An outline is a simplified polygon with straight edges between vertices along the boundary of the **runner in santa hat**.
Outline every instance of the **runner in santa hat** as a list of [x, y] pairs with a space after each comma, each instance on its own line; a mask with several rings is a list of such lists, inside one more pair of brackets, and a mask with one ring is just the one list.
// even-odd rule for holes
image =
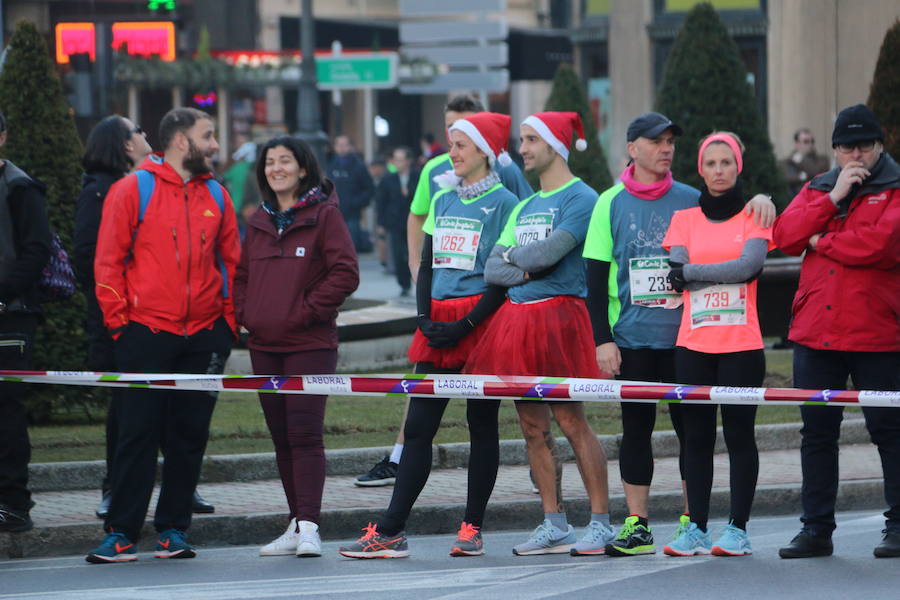
[[[504, 187], [492, 165], [511, 160], [505, 150], [509, 138], [510, 116], [483, 111], [456, 121], [450, 129], [451, 154], [456, 182], [435, 195], [423, 229], [426, 235], [417, 281], [418, 327], [409, 350], [409, 360], [416, 364], [416, 373], [460, 373], [468, 355], [478, 346], [492, 315], [505, 300], [506, 287], [487, 285], [483, 277], [485, 264], [519, 198]], [[342, 555], [353, 558], [404, 557], [410, 554], [403, 529], [413, 505], [427, 480], [432, 462], [432, 443], [449, 399], [411, 397], [405, 428], [405, 443], [390, 504], [386, 514], [355, 543], [339, 549]], [[480, 527], [495, 482], [499, 461], [498, 418], [499, 401], [468, 399], [467, 412], [471, 443], [466, 513], [450, 555], [473, 556], [484, 554]]]
[[[595, 360], [590, 320], [585, 305], [586, 288], [584, 263], [581, 254], [591, 214], [598, 194], [570, 172], [567, 162], [574, 133], [578, 133], [575, 149], [586, 149], [581, 118], [575, 112], [544, 112], [529, 116], [520, 126], [521, 152], [526, 170], [539, 174], [541, 190], [515, 207], [485, 267], [486, 282], [507, 287], [508, 300], [497, 312], [478, 347], [474, 348], [464, 372], [510, 376], [535, 376], [595, 378], [603, 376]], [[555, 483], [554, 460], [547, 443], [551, 435], [549, 414], [542, 400], [523, 400], [516, 403], [532, 470], [540, 492], [546, 518], [527, 541], [513, 548], [516, 555], [559, 553], [600, 553], [613, 535], [608, 513], [607, 463], [601, 446], [587, 422], [580, 402], [550, 402], [551, 411], [570, 443], [591, 502], [591, 521], [579, 542], [562, 509], [560, 492]]]

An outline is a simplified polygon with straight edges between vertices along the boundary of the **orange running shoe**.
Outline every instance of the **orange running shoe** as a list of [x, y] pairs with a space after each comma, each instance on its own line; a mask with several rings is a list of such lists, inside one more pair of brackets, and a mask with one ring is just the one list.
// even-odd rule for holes
[[480, 528], [463, 521], [457, 535], [457, 539], [453, 547], [450, 552], [450, 555], [455, 557], [470, 556], [479, 556], [484, 554], [483, 541]]
[[379, 533], [375, 524], [370, 523], [363, 529], [364, 535], [354, 543], [348, 546], [339, 547], [339, 552], [342, 556], [359, 559], [382, 558], [404, 558], [409, 556], [407, 540], [403, 531], [393, 536], [386, 536]]

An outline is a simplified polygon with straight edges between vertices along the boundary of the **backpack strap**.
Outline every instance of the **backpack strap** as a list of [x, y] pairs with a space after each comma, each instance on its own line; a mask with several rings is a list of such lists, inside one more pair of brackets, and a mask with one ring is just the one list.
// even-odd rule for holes
[[224, 195], [222, 186], [215, 178], [208, 178], [206, 181], [206, 185], [208, 190], [216, 202], [220, 211], [224, 216]]
[[144, 169], [138, 169], [136, 173], [138, 180], [139, 203], [138, 226], [142, 222], [147, 208], [149, 204], [155, 189], [155, 177], [153, 173]]
[[[222, 186], [215, 178], [207, 178], [206, 183], [207, 189], [216, 202], [224, 221], [224, 195]], [[216, 259], [223, 282], [222, 293], [224, 298], [228, 298], [229, 294], [227, 270], [221, 256], [218, 250], [215, 251]]]

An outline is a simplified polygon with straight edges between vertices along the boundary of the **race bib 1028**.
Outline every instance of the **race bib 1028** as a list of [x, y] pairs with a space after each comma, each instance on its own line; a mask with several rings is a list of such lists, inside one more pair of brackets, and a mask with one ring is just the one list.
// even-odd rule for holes
[[515, 232], [517, 244], [521, 246], [546, 239], [552, 231], [553, 213], [536, 213], [525, 216], [520, 216], [517, 221], [515, 228]]

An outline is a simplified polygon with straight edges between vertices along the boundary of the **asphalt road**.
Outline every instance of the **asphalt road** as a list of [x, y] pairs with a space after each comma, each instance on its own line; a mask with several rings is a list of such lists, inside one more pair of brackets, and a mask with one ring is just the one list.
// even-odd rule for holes
[[[751, 557], [731, 558], [706, 557], [674, 558], [660, 554], [629, 558], [549, 556], [514, 557], [509, 549], [528, 532], [486, 533], [487, 556], [476, 558], [449, 558], [448, 553], [453, 536], [423, 536], [410, 539], [411, 558], [404, 559], [359, 561], [340, 557], [336, 551], [341, 542], [326, 542], [322, 558], [258, 557], [258, 547], [203, 548], [193, 560], [159, 560], [143, 553], [137, 563], [113, 565], [88, 565], [82, 557], [0, 561], [0, 599], [179, 600], [218, 600], [300, 598], [462, 599], [615, 598], [710, 599], [779, 598], [827, 600], [853, 598], [900, 599], [900, 559], [874, 559], [871, 549], [880, 541], [883, 519], [879, 513], [841, 513], [835, 537], [835, 555], [825, 559], [781, 560], [776, 551], [795, 534], [799, 526], [796, 517], [760, 518], [752, 521], [750, 531], [755, 554]], [[653, 525], [659, 550], [674, 530], [674, 523]]]

